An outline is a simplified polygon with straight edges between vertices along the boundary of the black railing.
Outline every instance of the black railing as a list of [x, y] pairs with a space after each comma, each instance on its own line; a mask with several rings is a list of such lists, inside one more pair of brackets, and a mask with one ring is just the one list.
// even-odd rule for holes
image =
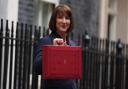
[[[34, 62], [33, 53], [34, 49], [33, 48], [34, 44], [40, 37], [44, 37], [45, 35], [49, 34], [49, 31], [45, 28], [43, 28], [35, 26], [22, 23], [17, 23], [6, 21], [2, 20], [1, 18], [0, 25], [0, 89], [40, 89], [42, 88], [42, 84], [41, 76], [35, 76], [33, 73], [33, 60]], [[122, 44], [120, 40], [117, 42], [112, 42], [106, 39], [100, 39], [96, 37], [89, 37], [86, 31], [84, 35], [78, 35], [78, 39], [75, 40], [82, 48], [83, 54], [83, 77], [81, 81], [80, 79], [80, 86], [77, 86], [83, 89], [128, 89], [128, 83], [127, 85], [128, 79], [128, 45], [124, 44]], [[74, 41], [74, 33], [71, 33], [71, 39], [73, 39]]]
[[92, 37], [91, 39], [85, 38], [85, 42], [86, 42], [84, 47], [83, 48], [83, 81], [82, 85], [81, 85], [83, 89], [127, 89], [128, 87], [127, 83], [128, 81], [128, 51], [128, 45], [123, 44], [120, 40], [117, 42], [112, 42], [105, 39], [99, 39], [95, 37], [94, 38]]

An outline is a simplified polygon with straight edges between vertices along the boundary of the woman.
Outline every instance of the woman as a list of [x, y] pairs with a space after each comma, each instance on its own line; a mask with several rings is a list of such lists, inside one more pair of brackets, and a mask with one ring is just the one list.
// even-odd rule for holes
[[[69, 32], [71, 32], [73, 28], [73, 20], [71, 10], [69, 6], [65, 5], [60, 5], [56, 7], [53, 12], [49, 23], [49, 29], [52, 31], [51, 34], [39, 40], [35, 47], [35, 61], [34, 65], [36, 75], [37, 74], [41, 74], [41, 69], [42, 71], [41, 66], [42, 68], [41, 59], [41, 55], [42, 57], [41, 50], [42, 52], [41, 47], [43, 45], [58, 45], [58, 46], [62, 45], [66, 45], [75, 46], [75, 45], [70, 39], [69, 41], [68, 35], [69, 37]], [[76, 84], [75, 80], [70, 80], [72, 79], [68, 80], [67, 79], [65, 80], [59, 80], [61, 79], [57, 80], [58, 79], [54, 80], [53, 80], [47, 79], [48, 80], [44, 80], [43, 85], [43, 89], [76, 89]]]

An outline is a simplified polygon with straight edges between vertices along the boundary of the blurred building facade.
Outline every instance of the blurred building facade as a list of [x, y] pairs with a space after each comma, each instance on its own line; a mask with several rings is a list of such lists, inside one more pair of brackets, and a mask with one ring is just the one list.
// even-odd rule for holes
[[0, 20], [1, 18], [5, 19], [17, 21], [18, 17], [18, 0], [0, 0]]
[[80, 1], [74, 0], [63, 0], [59, 1], [62, 3], [66, 3], [71, 5], [74, 11], [73, 11], [76, 24], [76, 28], [74, 28], [80, 32], [84, 30], [85, 30], [91, 35], [96, 36], [100, 38], [106, 38], [110, 40], [115, 41], [120, 38], [124, 43], [128, 43], [128, 1], [126, 0], [78, 0]]
[[52, 10], [55, 6], [59, 4], [59, 0], [0, 0], [0, 18], [5, 19], [3, 20], [8, 20], [16, 22], [18, 22], [16, 21], [24, 23], [28, 24], [31, 24], [47, 28], [48, 26], [48, 22], [52, 12]]
[[52, 10], [55, 6], [59, 4], [59, 0], [26, 0], [28, 1], [24, 0], [19, 0], [19, 6], [18, 17], [18, 21], [26, 23], [38, 25], [46, 28], [48, 27], [48, 23], [51, 15]]
[[99, 29], [100, 37], [104, 38], [102, 37], [109, 38], [111, 40], [116, 40], [120, 38], [124, 43], [128, 43], [128, 1], [126, 0], [101, 0], [100, 9], [100, 16], [99, 16], [100, 18], [99, 23], [100, 21], [99, 27]]
[[78, 34], [80, 34], [80, 36], [81, 36], [85, 34], [85, 30], [90, 36], [98, 36], [99, 22], [98, 23], [99, 19], [99, 0], [60, 0], [60, 3], [65, 3], [70, 5], [71, 6], [74, 18], [74, 22], [75, 26], [74, 28], [74, 32], [76, 36], [75, 35], [76, 39], [78, 35], [79, 36]]
[[96, 36], [100, 38], [109, 38], [107, 39], [116, 41], [119, 37], [123, 42], [128, 43], [128, 1], [126, 0], [0, 0], [0, 18], [7, 19], [12, 21], [12, 20], [16, 22], [17, 21], [29, 24], [39, 25], [40, 26], [47, 29], [48, 28], [48, 24], [52, 11], [54, 7], [61, 3], [65, 3], [70, 5], [73, 11], [74, 20], [75, 24], [75, 27], [73, 32], [79, 34], [84, 34], [86, 30], [87, 33], [92, 36]]

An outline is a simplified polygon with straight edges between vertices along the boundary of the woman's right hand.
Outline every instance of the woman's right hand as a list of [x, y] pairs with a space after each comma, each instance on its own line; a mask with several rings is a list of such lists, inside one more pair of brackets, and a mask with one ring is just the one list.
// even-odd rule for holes
[[67, 45], [66, 41], [62, 40], [64, 39], [59, 38], [55, 38], [53, 41], [53, 45], [60, 46], [62, 46]]

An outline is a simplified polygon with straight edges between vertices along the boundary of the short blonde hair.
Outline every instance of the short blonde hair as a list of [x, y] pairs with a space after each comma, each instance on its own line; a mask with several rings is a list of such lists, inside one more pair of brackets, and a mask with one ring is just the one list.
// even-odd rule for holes
[[69, 16], [70, 20], [71, 24], [70, 22], [70, 26], [68, 30], [67, 29], [67, 33], [71, 32], [73, 29], [73, 24], [74, 26], [73, 19], [71, 9], [68, 5], [62, 4], [61, 4], [57, 6], [54, 10], [50, 19], [49, 26], [49, 27], [52, 31], [56, 31], [56, 18], [59, 13], [66, 14]]

